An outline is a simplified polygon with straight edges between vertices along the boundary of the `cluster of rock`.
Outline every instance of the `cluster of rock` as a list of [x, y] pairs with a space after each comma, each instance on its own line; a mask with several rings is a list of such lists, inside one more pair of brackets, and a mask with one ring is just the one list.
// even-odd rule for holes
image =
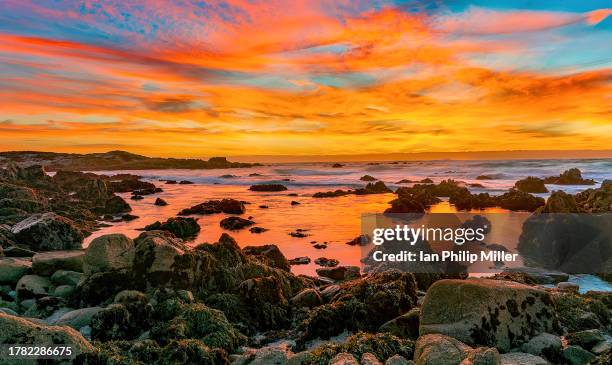
[[544, 199], [529, 194], [516, 189], [512, 189], [504, 194], [497, 196], [493, 196], [487, 193], [472, 194], [463, 184], [450, 179], [444, 180], [438, 184], [416, 184], [411, 187], [401, 187], [396, 190], [398, 198], [390, 202], [391, 207], [387, 209], [386, 213], [422, 213], [431, 206], [440, 202], [440, 197], [448, 197], [450, 203], [454, 205], [458, 210], [484, 209], [485, 208], [498, 206], [510, 210], [515, 210], [534, 211], [545, 204]]
[[136, 218], [129, 214], [131, 207], [126, 201], [115, 193], [137, 189], [150, 188], [150, 183], [140, 181], [137, 176], [124, 174], [113, 176], [98, 175], [91, 173], [60, 171], [52, 176], [47, 175], [41, 166], [20, 167], [14, 164], [10, 164], [0, 170], [0, 245], [4, 248], [16, 246], [36, 251], [80, 248], [83, 238], [96, 229], [99, 225], [98, 220], [127, 220]]
[[[610, 361], [612, 343], [610, 333], [612, 300], [609, 293], [590, 293], [582, 296], [573, 290], [549, 289], [508, 280], [526, 277], [517, 273], [498, 279], [428, 280], [414, 274], [390, 270], [362, 276], [356, 267], [328, 265], [329, 260], [316, 260], [329, 266], [320, 269], [319, 278], [292, 274], [290, 263], [275, 245], [241, 247], [226, 233], [215, 243], [190, 248], [169, 231], [153, 230], [143, 232], [133, 240], [121, 234], [106, 235], [94, 239], [86, 250], [46, 252], [27, 257], [0, 259], [0, 268], [0, 343], [49, 344], [53, 341], [74, 345], [78, 353], [76, 363], [89, 364], [129, 363], [173, 364], [192, 363], [227, 364], [431, 364], [444, 365], [491, 364], [583, 364]], [[345, 341], [325, 341], [347, 332]]]

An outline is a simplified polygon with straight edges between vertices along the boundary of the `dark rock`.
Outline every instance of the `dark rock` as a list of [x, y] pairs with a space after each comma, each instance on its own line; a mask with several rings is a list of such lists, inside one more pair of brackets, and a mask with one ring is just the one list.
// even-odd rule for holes
[[127, 270], [113, 270], [115, 271], [96, 272], [85, 277], [77, 286], [73, 296], [74, 300], [74, 304], [78, 307], [91, 306], [97, 306], [109, 302], [119, 292], [126, 289], [131, 289], [134, 285], [133, 279]]
[[514, 211], [534, 211], [541, 206], [545, 206], [545, 202], [543, 198], [533, 196], [533, 195], [514, 189], [513, 189], [508, 192], [498, 197], [499, 205], [502, 208]]
[[3, 249], [3, 253], [5, 257], [33, 257], [36, 252], [23, 248], [16, 246], [11, 246]]
[[355, 193], [351, 190], [343, 190], [339, 189], [339, 190], [324, 192], [318, 192], [312, 195], [313, 198], [329, 198], [343, 196]]
[[367, 246], [370, 242], [371, 238], [367, 235], [361, 235], [349, 241], [345, 243], [351, 246], [357, 246], [355, 245], [362, 246]]
[[239, 230], [255, 224], [255, 222], [251, 220], [238, 217], [232, 217], [227, 217], [220, 221], [220, 226], [225, 229], [228, 230]]
[[184, 209], [177, 214], [179, 215], [202, 214], [204, 215], [220, 213], [233, 214], [243, 214], [245, 211], [244, 203], [240, 201], [233, 199], [224, 199], [220, 200], [212, 200], [201, 203], [190, 208]]
[[571, 365], [588, 365], [591, 361], [595, 359], [595, 355], [584, 349], [578, 346], [567, 346], [563, 351], [563, 358]]
[[154, 204], [154, 205], [159, 206], [165, 206], [169, 204], [163, 199], [158, 197], [155, 201]]
[[46, 277], [41, 276], [37, 275], [26, 275], [21, 277], [17, 283], [15, 289], [18, 300], [22, 300], [34, 298], [39, 298], [47, 296], [53, 285], [50, 280]]
[[299, 307], [305, 307], [312, 308], [323, 304], [323, 301], [318, 291], [312, 288], [308, 288], [300, 292], [293, 297], [290, 301], [292, 305]]
[[237, 178], [238, 176], [230, 174], [225, 174], [220, 176], [219, 177], [219, 178], [228, 179]]
[[[316, 268], [316, 272], [319, 276], [329, 278], [333, 280], [338, 281], [351, 280], [360, 277], [360, 271], [359, 267], [355, 266], [341, 266], [337, 267]], [[329, 259], [326, 265], [321, 265], [321, 263], [315, 261], [318, 265], [323, 266], [329, 266]]]
[[369, 183], [363, 188], [356, 189], [353, 194], [360, 195], [377, 194], [392, 193], [392, 190], [387, 187], [382, 181], [378, 181], [375, 183]]
[[84, 235], [77, 227], [75, 223], [71, 220], [50, 212], [49, 213], [37, 214], [31, 216], [21, 221], [12, 227], [12, 232], [18, 242], [28, 246], [32, 251], [55, 250], [63, 250], [80, 248]]
[[[298, 343], [302, 343], [318, 337], [325, 339], [338, 334], [345, 330], [354, 331], [362, 330], [375, 332], [384, 323], [408, 311], [416, 306], [417, 299], [416, 292], [416, 283], [412, 274], [395, 271], [376, 273], [370, 276], [346, 282], [341, 285], [329, 303], [322, 305], [311, 310], [305, 320], [297, 327], [301, 334]], [[385, 335], [377, 334], [377, 339]], [[322, 292], [322, 297], [327, 296]]]
[[51, 276], [56, 270], [68, 270], [82, 272], [83, 270], [83, 264], [85, 253], [83, 250], [76, 250], [72, 251], [60, 251], [42, 252], [35, 254], [32, 258], [32, 268], [33, 272], [40, 275]]
[[360, 181], [365, 181], [372, 182], [378, 180], [378, 179], [372, 176], [368, 175], [365, 175], [359, 178]]
[[268, 229], [261, 227], [251, 227], [249, 230], [251, 233], [258, 234], [262, 233], [268, 230]]
[[288, 260], [289, 264], [292, 265], [305, 265], [310, 263], [311, 261], [312, 260], [308, 257], [298, 257]]
[[165, 180], [165, 183], [168, 184], [177, 184], [177, 181], [175, 180]]
[[544, 213], [576, 213], [580, 211], [575, 200], [573, 196], [562, 191], [554, 191], [547, 200], [545, 205], [542, 211]]
[[300, 205], [300, 202], [295, 201], [291, 201], [291, 203], [289, 203], [293, 206], [294, 205]]
[[187, 180], [182, 180], [177, 183], [181, 185], [194, 184], [192, 181]]
[[306, 230], [298, 229], [293, 232], [290, 232], [289, 235], [296, 238], [303, 238], [309, 236], [307, 233], [304, 233], [305, 231]]
[[571, 333], [585, 330], [596, 329], [605, 329], [608, 324], [611, 323], [611, 318], [610, 311], [603, 302], [597, 299], [593, 298], [584, 297], [575, 293], [569, 292], [553, 292], [552, 297], [558, 313], [558, 317], [562, 327]]
[[597, 329], [592, 329], [571, 333], [565, 337], [571, 345], [576, 345], [588, 350], [592, 349], [596, 344], [600, 342], [605, 340], [605, 335], [601, 330]]
[[549, 190], [545, 187], [543, 180], [539, 178], [530, 176], [526, 178], [518, 181], [517, 181], [514, 186], [517, 190], [528, 193], [545, 193]]
[[268, 205], [260, 205], [259, 208], [264, 209], [268, 209], [269, 208]]
[[423, 205], [419, 202], [412, 198], [404, 196], [397, 199], [390, 201], [391, 207], [386, 209], [384, 212], [389, 214], [396, 213], [424, 213], [425, 209]]
[[419, 308], [413, 308], [413, 309], [381, 325], [378, 331], [381, 332], [387, 332], [400, 338], [415, 340], [419, 337], [419, 320], [420, 312]]
[[132, 210], [129, 204], [122, 198], [118, 196], [112, 196], [105, 201], [103, 207], [97, 211], [103, 214], [118, 214], [128, 212]]
[[344, 165], [339, 163], [335, 163], [330, 167], [335, 168], [339, 168], [344, 167]]
[[335, 259], [329, 259], [324, 257], [320, 257], [315, 260], [315, 263], [320, 266], [327, 267], [334, 267], [338, 265], [339, 263], [339, 261]]
[[544, 179], [544, 183], [548, 184], [567, 185], [594, 185], [595, 181], [591, 179], [584, 179], [581, 174], [580, 170], [576, 168], [572, 168], [563, 172], [561, 175], [548, 177]]
[[493, 177], [489, 175], [480, 175], [476, 177], [476, 180], [494, 180], [494, 177]]
[[266, 265], [277, 268], [282, 269], [280, 270], [290, 271], [290, 265], [288, 261], [276, 245], [265, 245], [261, 246], [248, 246], [242, 249], [246, 255], [254, 257]]
[[253, 191], [262, 192], [272, 192], [283, 191], [288, 190], [286, 189], [288, 188], [281, 184], [257, 184], [249, 187], [249, 190]]
[[177, 237], [182, 239], [191, 238], [197, 235], [200, 231], [200, 227], [196, 219], [189, 217], [171, 217], [166, 221], [162, 223], [157, 221], [143, 228], [146, 231], [159, 230], [171, 232], [173, 234]]
[[575, 200], [582, 211], [595, 213], [612, 212], [612, 180], [605, 180], [599, 189], [588, 189], [575, 195]]

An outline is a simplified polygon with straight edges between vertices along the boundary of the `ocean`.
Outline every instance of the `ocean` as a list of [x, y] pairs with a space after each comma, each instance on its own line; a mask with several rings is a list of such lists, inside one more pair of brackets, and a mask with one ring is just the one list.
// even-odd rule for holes
[[[340, 261], [340, 265], [360, 265], [360, 248], [345, 244], [361, 234], [361, 214], [382, 212], [389, 207], [388, 202], [396, 197], [394, 194], [350, 195], [334, 198], [311, 198], [314, 192], [362, 187], [367, 183], [359, 180], [362, 175], [370, 175], [382, 181], [392, 189], [411, 184], [396, 184], [401, 179], [418, 180], [429, 178], [436, 183], [450, 178], [467, 183], [479, 183], [482, 187], [467, 187], [474, 193], [487, 192], [494, 195], [502, 194], [513, 186], [516, 180], [529, 176], [543, 177], [557, 175], [570, 168], [579, 168], [584, 178], [594, 179], [598, 186], [604, 179], [612, 179], [612, 159], [574, 160], [555, 160], [459, 161], [450, 160], [393, 162], [347, 162], [340, 168], [333, 168], [331, 163], [293, 163], [275, 164], [243, 169], [99, 171], [95, 173], [111, 175], [121, 173], [135, 174], [163, 189], [161, 193], [145, 196], [143, 200], [130, 200], [130, 194], [121, 194], [129, 203], [138, 219], [132, 221], [115, 223], [99, 230], [86, 239], [85, 246], [94, 238], [109, 233], [123, 233], [133, 238], [142, 232], [138, 229], [158, 220], [162, 221], [177, 215], [180, 210], [211, 199], [233, 198], [247, 202], [245, 217], [252, 217], [257, 226], [268, 230], [257, 235], [246, 229], [239, 231], [226, 231], [218, 225], [226, 214], [217, 214], [198, 217], [202, 232], [187, 244], [194, 245], [204, 242], [216, 242], [222, 233], [229, 233], [241, 247], [253, 245], [276, 244], [288, 259], [307, 255], [313, 261], [309, 264], [292, 266], [293, 273], [313, 275], [317, 266], [313, 263], [318, 257], [334, 258]], [[251, 184], [282, 183], [289, 190], [278, 192], [253, 192], [247, 189]], [[547, 185], [549, 191], [560, 190], [573, 194], [593, 186], [569, 186]], [[430, 208], [432, 212], [455, 212], [453, 208], [446, 200]], [[194, 184], [183, 185], [165, 184], [164, 180], [189, 180]], [[300, 228], [308, 236], [299, 238], [288, 235]], [[153, 204], [158, 196], [169, 202], [167, 206], [157, 206]], [[490, 175], [494, 180], [476, 180], [477, 175]], [[314, 243], [326, 243], [326, 249], [316, 249]], [[499, 208], [491, 208], [486, 212], [504, 212]], [[607, 286], [597, 281], [599, 291]], [[590, 281], [581, 278], [580, 282], [587, 286]], [[545, 198], [549, 194], [534, 194]], [[300, 203], [292, 206], [292, 200]], [[289, 196], [290, 192], [299, 196]]]

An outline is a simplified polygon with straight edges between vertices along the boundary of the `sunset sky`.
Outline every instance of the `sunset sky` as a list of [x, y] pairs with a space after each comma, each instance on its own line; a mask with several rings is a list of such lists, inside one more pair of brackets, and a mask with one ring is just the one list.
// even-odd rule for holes
[[39, 150], [65, 152], [97, 152], [120, 149], [147, 155], [187, 157], [257, 155], [321, 155], [458, 151], [611, 149], [612, 143], [612, 12], [609, 0], [351, 1], [310, 0], [276, 1], [213, 1], [109, 0], [105, 1], [1, 0], [0, 5], [0, 150]]

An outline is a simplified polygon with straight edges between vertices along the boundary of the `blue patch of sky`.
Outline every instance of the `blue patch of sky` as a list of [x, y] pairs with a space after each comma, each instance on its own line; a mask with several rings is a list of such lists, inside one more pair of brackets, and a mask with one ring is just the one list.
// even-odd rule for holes
[[577, 12], [585, 12], [610, 7], [610, 0], [517, 0], [447, 0], [445, 1], [439, 1], [441, 9], [446, 9], [455, 12], [460, 12], [465, 10], [472, 6], [480, 7], [499, 10], [525, 10], [548, 11]]

